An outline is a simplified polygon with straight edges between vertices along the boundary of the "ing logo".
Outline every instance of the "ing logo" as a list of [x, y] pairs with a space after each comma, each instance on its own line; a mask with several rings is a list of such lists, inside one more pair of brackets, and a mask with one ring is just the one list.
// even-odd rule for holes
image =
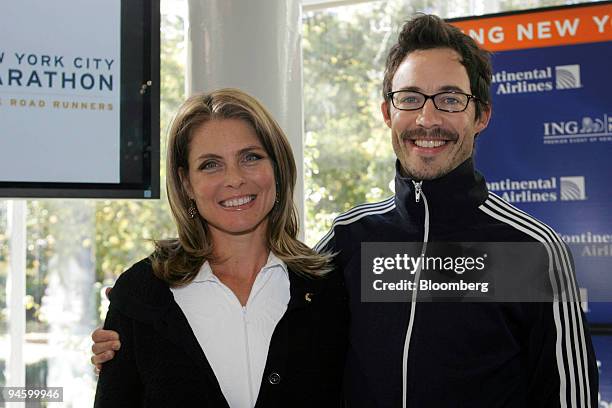
[[580, 64], [576, 64], [572, 65], [555, 66], [556, 85], [556, 89], [574, 89], [582, 87], [580, 73]]
[[560, 177], [560, 199], [563, 201], [575, 201], [586, 200], [585, 181], [584, 176], [577, 176], [573, 177]]

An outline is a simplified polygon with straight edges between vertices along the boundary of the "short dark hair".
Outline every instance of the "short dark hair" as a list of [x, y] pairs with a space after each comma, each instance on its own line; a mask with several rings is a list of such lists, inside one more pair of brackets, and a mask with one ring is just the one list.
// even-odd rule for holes
[[387, 57], [383, 85], [383, 98], [388, 101], [387, 93], [392, 91], [392, 80], [399, 66], [406, 56], [413, 51], [440, 48], [449, 48], [457, 52], [461, 57], [460, 63], [465, 66], [470, 81], [471, 93], [481, 101], [475, 104], [476, 110], [476, 119], [479, 119], [482, 113], [483, 104], [488, 105], [490, 101], [490, 87], [492, 75], [492, 68], [489, 52], [479, 47], [477, 43], [469, 36], [463, 33], [456, 27], [433, 15], [420, 14], [405, 22], [399, 35], [397, 43], [392, 46]]

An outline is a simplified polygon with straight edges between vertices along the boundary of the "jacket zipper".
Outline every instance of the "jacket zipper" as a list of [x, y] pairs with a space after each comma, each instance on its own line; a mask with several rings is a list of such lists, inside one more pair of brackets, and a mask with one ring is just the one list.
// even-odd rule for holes
[[415, 189], [415, 201], [416, 203], [420, 202], [420, 198], [422, 193], [422, 181], [418, 182], [413, 181], [413, 182]]
[[246, 306], [242, 306], [243, 325], [245, 340], [246, 356], [247, 370], [247, 374], [249, 393], [250, 407], [254, 406], [253, 396], [252, 377], [252, 372], [250, 360], [249, 345], [249, 340], [247, 324], [247, 311]]
[[[409, 322], [405, 338], [403, 353], [402, 370], [402, 407], [407, 408], [407, 369], [410, 340], [414, 322], [417, 297], [422, 263], [420, 263], [415, 274], [415, 289], [412, 293], [410, 315]], [[429, 229], [429, 211], [426, 197], [422, 190], [422, 181], [418, 182], [413, 181], [415, 189], [415, 202], [419, 203], [422, 196], [425, 212], [424, 229], [423, 246], [420, 254], [424, 257], [428, 241]]]

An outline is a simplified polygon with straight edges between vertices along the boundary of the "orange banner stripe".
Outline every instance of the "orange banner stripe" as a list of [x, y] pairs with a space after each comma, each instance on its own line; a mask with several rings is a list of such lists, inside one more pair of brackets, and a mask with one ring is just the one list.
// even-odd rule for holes
[[540, 11], [488, 18], [481, 18], [459, 21], [452, 21], [451, 24], [456, 26], [476, 40], [481, 46], [490, 51], [500, 51], [516, 49], [521, 49], [596, 42], [612, 41], [612, 3], [600, 5], [588, 5], [557, 10], [545, 11]]

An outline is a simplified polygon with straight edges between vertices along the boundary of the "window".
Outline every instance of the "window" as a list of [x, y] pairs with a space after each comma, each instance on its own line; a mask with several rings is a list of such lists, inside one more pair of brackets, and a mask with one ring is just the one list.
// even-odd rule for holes
[[[164, 191], [165, 136], [172, 116], [184, 98], [184, 67], [185, 53], [183, 0], [162, 0], [161, 70], [162, 200], [156, 201], [30, 200], [27, 204], [26, 333], [24, 345], [27, 386], [64, 386], [64, 407], [92, 406], [96, 380], [89, 362], [91, 330], [102, 323], [107, 306], [103, 294], [104, 286], [113, 282], [119, 273], [152, 251], [151, 239], [175, 235]], [[306, 8], [303, 18], [303, 45], [304, 83], [306, 220], [307, 243], [313, 245], [326, 232], [335, 216], [359, 203], [380, 200], [392, 194], [390, 186], [394, 173], [394, 158], [388, 131], [380, 117], [381, 86], [384, 61], [389, 45], [393, 44], [400, 22], [418, 10], [453, 17], [511, 9], [566, 4], [562, 1], [507, 1], [461, 0], [450, 3], [440, 0], [407, 2], [389, 0], [366, 2], [325, 9]], [[6, 383], [10, 323], [7, 319], [6, 285], [9, 263], [7, 216], [8, 201], [0, 200], [0, 355], [0, 387]], [[490, 4], [497, 5], [497, 10], [484, 9]]]
[[[398, 31], [404, 21], [418, 11], [449, 18], [574, 3], [560, 0], [504, 0], [496, 1], [460, 0], [453, 2], [438, 0], [419, 0], [355, 1], [350, 5], [325, 8], [325, 1], [306, 1], [303, 17], [303, 65], [305, 140], [304, 146], [305, 180], [306, 242], [312, 246], [324, 235], [337, 215], [360, 203], [379, 201], [393, 194], [391, 187], [395, 171], [393, 165], [395, 158], [391, 147], [390, 134], [382, 119], [380, 108], [385, 59], [389, 48], [397, 39]], [[331, 5], [352, 3], [349, 1], [330, 1]]]

